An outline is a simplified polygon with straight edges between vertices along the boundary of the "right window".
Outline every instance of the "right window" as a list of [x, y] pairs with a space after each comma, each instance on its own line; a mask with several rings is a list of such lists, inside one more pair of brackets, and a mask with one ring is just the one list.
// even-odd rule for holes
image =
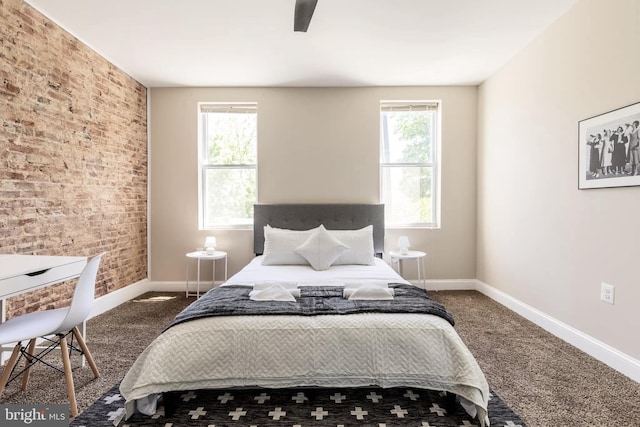
[[439, 153], [440, 103], [436, 101], [382, 101], [380, 112], [380, 148], [381, 202], [385, 204], [385, 222], [387, 226], [408, 227], [439, 227]]

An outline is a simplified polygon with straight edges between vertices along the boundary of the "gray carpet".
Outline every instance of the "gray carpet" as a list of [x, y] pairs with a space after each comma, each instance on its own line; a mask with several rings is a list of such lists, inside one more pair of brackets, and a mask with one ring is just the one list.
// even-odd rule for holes
[[[456, 319], [456, 329], [480, 364], [493, 390], [530, 426], [640, 426], [640, 385], [553, 336], [476, 291], [441, 291], [430, 293], [434, 298], [445, 305]], [[187, 299], [181, 294], [152, 293], [126, 303], [88, 322], [88, 344], [101, 371], [101, 378], [94, 380], [90, 368], [76, 368], [74, 372], [79, 410], [83, 411], [120, 381], [135, 358], [193, 298]], [[67, 403], [65, 383], [62, 374], [38, 365], [32, 374], [28, 391], [20, 391], [17, 382], [10, 384], [2, 397], [0, 403]]]

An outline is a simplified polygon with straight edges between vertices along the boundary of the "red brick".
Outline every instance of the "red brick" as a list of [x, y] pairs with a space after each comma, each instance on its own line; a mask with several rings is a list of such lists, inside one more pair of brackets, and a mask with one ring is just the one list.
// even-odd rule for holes
[[[106, 250], [96, 288], [97, 297], [147, 278], [146, 227], [147, 155], [146, 88], [114, 66], [21, 0], [0, 0], [0, 102], [3, 106], [0, 115], [0, 253], [12, 253], [91, 256]], [[75, 283], [71, 282], [26, 294], [9, 300], [8, 316], [69, 304]]]

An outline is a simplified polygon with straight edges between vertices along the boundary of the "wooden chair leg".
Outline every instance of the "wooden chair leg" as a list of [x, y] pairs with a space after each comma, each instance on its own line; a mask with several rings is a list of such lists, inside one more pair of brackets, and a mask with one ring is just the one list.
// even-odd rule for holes
[[80, 332], [77, 327], [74, 327], [72, 331], [81, 349], [95, 376], [95, 378], [99, 378], [100, 376], [97, 366], [94, 361], [88, 348]]
[[27, 351], [26, 359], [25, 364], [25, 370], [23, 375], [22, 384], [22, 390], [26, 390], [30, 374], [31, 367], [34, 363], [34, 359], [33, 356], [35, 348], [36, 340], [35, 338], [30, 340]]
[[17, 362], [20, 353], [21, 343], [17, 343], [9, 359], [2, 375], [0, 378], [0, 396], [1, 396], [5, 388], [11, 374]]
[[66, 337], [63, 335], [60, 339], [60, 349], [62, 354], [62, 358], [64, 369], [66, 383], [70, 406], [70, 414], [73, 418], [78, 415], [78, 412], [75, 394], [75, 390], [71, 366]]

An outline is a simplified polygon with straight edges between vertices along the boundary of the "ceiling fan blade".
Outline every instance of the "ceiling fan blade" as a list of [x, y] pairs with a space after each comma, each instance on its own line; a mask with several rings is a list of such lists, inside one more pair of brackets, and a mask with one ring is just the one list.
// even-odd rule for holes
[[306, 32], [310, 23], [312, 17], [318, 0], [296, 0], [295, 6], [294, 17], [294, 31], [301, 32]]

